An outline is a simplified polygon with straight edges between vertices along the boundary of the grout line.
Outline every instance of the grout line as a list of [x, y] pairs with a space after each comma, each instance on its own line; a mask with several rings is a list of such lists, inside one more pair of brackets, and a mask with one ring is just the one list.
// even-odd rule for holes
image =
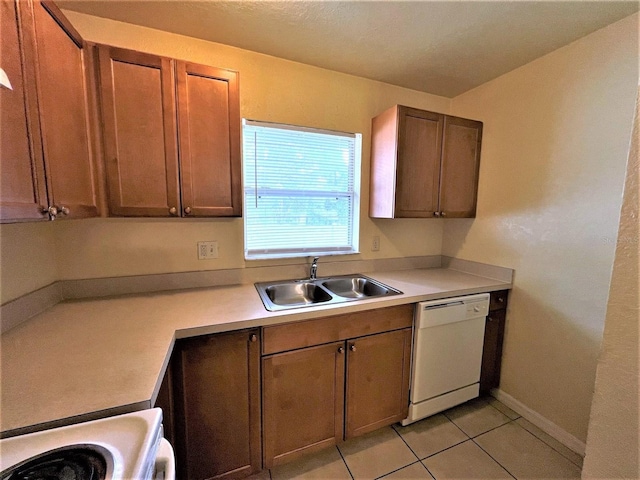
[[346, 467], [349, 474], [352, 480], [356, 479], [355, 478], [350, 469], [341, 451], [337, 445], [335, 447], [337, 450], [342, 460]]
[[381, 479], [398, 471], [408, 467], [409, 466], [419, 463], [421, 463], [420, 460], [415, 460], [417, 461], [408, 464], [396, 469], [386, 473], [385, 474], [375, 478], [377, 479], [375, 480]]
[[513, 474], [503, 465], [488, 452], [480, 445], [475, 441], [475, 437], [470, 440], [477, 446], [495, 462], [502, 468], [511, 476], [515, 479], [517, 480], [517, 477]]
[[538, 440], [542, 442], [550, 448], [559, 454], [564, 458], [574, 465], [576, 466], [582, 471], [583, 466], [580, 465], [575, 462], [569, 458], [560, 451], [555, 448], [544, 440], [544, 439], [539, 437], [529, 430], [516, 422], [515, 423], [515, 419], [514, 422], [517, 426], [521, 428]]
[[472, 439], [468, 437], [466, 437], [468, 438], [462, 441], [445, 448], [437, 452], [431, 454], [421, 459], [421, 461], [428, 459], [434, 456], [444, 452], [462, 444]]
[[[420, 460], [420, 459], [418, 455], [416, 453], [409, 445], [398, 431], [392, 426], [392, 430], [396, 433], [407, 447], [414, 455], [419, 462]], [[412, 464], [415, 463], [414, 461]]]
[[422, 459], [420, 462], [427, 471], [431, 478], [435, 480], [436, 477], [435, 476], [428, 468], [424, 463]]

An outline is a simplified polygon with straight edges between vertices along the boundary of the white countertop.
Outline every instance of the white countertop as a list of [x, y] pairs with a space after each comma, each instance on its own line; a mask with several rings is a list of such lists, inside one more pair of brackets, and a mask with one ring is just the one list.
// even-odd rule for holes
[[366, 275], [404, 292], [396, 296], [272, 312], [266, 310], [252, 284], [99, 299], [66, 301], [59, 304], [1, 335], [0, 343], [0, 429], [5, 436], [152, 407], [176, 338], [268, 325], [466, 294], [486, 292], [511, 288], [510, 283], [448, 269], [434, 268], [371, 273]]

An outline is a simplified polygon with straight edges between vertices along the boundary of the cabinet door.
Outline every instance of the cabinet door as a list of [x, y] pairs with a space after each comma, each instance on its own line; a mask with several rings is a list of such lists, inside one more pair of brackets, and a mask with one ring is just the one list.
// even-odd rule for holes
[[[90, 135], [89, 104], [85, 63], [86, 50], [81, 37], [53, 3], [48, 1], [34, 1], [33, 12], [37, 50], [37, 76], [39, 115], [42, 135], [49, 203], [59, 208], [67, 206], [69, 218], [98, 216], [95, 173]], [[27, 9], [27, 2], [21, 2], [22, 8]]]
[[347, 341], [346, 416], [345, 438], [349, 439], [399, 421], [407, 417], [408, 409], [408, 401], [410, 370], [411, 342], [411, 328], [399, 330]]
[[24, 9], [19, 13], [16, 1], [1, 1], [0, 6], [0, 66], [6, 73], [12, 85], [13, 91], [0, 86], [0, 169], [2, 173], [0, 177], [0, 221], [36, 219], [49, 219], [43, 212], [47, 204], [45, 178], [38, 119], [36, 95], [34, 48], [32, 30], [28, 28], [19, 28], [18, 13], [22, 16], [22, 25], [29, 25], [32, 21], [30, 10]]
[[287, 462], [304, 454], [313, 452], [340, 442], [343, 437], [344, 393], [344, 341], [263, 357], [262, 364], [263, 386], [263, 421], [264, 467], [269, 468]]
[[500, 376], [502, 352], [506, 315], [506, 309], [490, 311], [486, 320], [482, 361], [480, 380], [480, 392], [488, 392], [493, 388], [498, 388], [500, 381]]
[[432, 217], [438, 209], [438, 191], [440, 179], [440, 167], [442, 132], [443, 121], [444, 115], [405, 107], [400, 107], [398, 132], [399, 130], [395, 208], [395, 217]]
[[241, 199], [240, 122], [237, 72], [177, 61], [176, 65], [178, 96], [179, 145], [183, 214], [191, 216], [240, 216], [242, 212]]
[[482, 133], [482, 122], [455, 117], [445, 116], [444, 126], [440, 187], [440, 210], [443, 216], [457, 218], [475, 217], [476, 211], [479, 168]]
[[176, 409], [175, 424], [176, 446], [180, 471], [179, 478], [197, 479], [214, 478], [241, 478], [261, 470], [260, 419], [260, 354], [259, 329], [214, 335], [186, 340], [179, 342], [176, 375], [177, 392], [174, 400]]
[[157, 216], [164, 217], [180, 215], [175, 108], [174, 77], [171, 59], [107, 46], [99, 46], [99, 57], [104, 146], [110, 214], [124, 216]]

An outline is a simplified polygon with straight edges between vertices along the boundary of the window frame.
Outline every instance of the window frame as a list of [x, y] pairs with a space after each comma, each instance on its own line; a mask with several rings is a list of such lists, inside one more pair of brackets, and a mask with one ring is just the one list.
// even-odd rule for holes
[[[258, 260], [315, 256], [359, 254], [360, 215], [362, 144], [362, 134], [271, 122], [253, 120], [244, 118], [242, 122], [243, 149], [242, 156], [243, 233], [243, 250], [245, 260]], [[272, 191], [259, 193], [261, 189], [245, 185], [246, 176], [245, 171], [247, 164], [245, 157], [245, 135], [247, 126], [286, 130], [353, 138], [353, 188], [352, 192], [343, 192], [315, 190], [291, 189], [283, 189], [276, 192]], [[350, 244], [338, 247], [320, 247], [274, 248], [248, 249], [248, 233], [247, 222], [249, 218], [247, 212], [249, 202], [248, 193], [255, 197], [262, 195], [277, 197], [279, 195], [286, 194], [303, 197], [305, 193], [317, 198], [327, 198], [338, 197], [351, 199], [351, 230], [350, 234], [351, 240]]]

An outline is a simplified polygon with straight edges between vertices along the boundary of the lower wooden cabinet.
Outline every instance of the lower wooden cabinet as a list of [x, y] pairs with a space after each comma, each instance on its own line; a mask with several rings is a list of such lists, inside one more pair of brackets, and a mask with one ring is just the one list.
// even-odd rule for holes
[[175, 423], [174, 439], [177, 459], [178, 477], [192, 480], [214, 478], [242, 478], [261, 470], [260, 405], [260, 330], [255, 329], [198, 337], [178, 341], [172, 358]]
[[344, 387], [344, 374], [345, 356], [344, 341], [277, 354], [263, 358], [263, 430], [265, 468], [269, 468], [289, 461], [300, 456], [337, 444], [343, 437]]
[[480, 382], [480, 391], [487, 394], [491, 389], [499, 387], [500, 377], [503, 343], [506, 319], [506, 314], [508, 291], [491, 292], [489, 311], [486, 321], [485, 328], [483, 352]]
[[[264, 468], [270, 468], [306, 454], [402, 420], [407, 415], [411, 349], [412, 306], [406, 305], [315, 320], [282, 326], [265, 327], [263, 351], [270, 353], [262, 358]], [[289, 348], [297, 344], [305, 347], [279, 352], [273, 350]], [[316, 340], [323, 345], [308, 346]], [[297, 334], [295, 338], [290, 335], [294, 330]]]
[[411, 328], [400, 330], [347, 341], [346, 415], [345, 438], [346, 440], [407, 418], [411, 351]]

